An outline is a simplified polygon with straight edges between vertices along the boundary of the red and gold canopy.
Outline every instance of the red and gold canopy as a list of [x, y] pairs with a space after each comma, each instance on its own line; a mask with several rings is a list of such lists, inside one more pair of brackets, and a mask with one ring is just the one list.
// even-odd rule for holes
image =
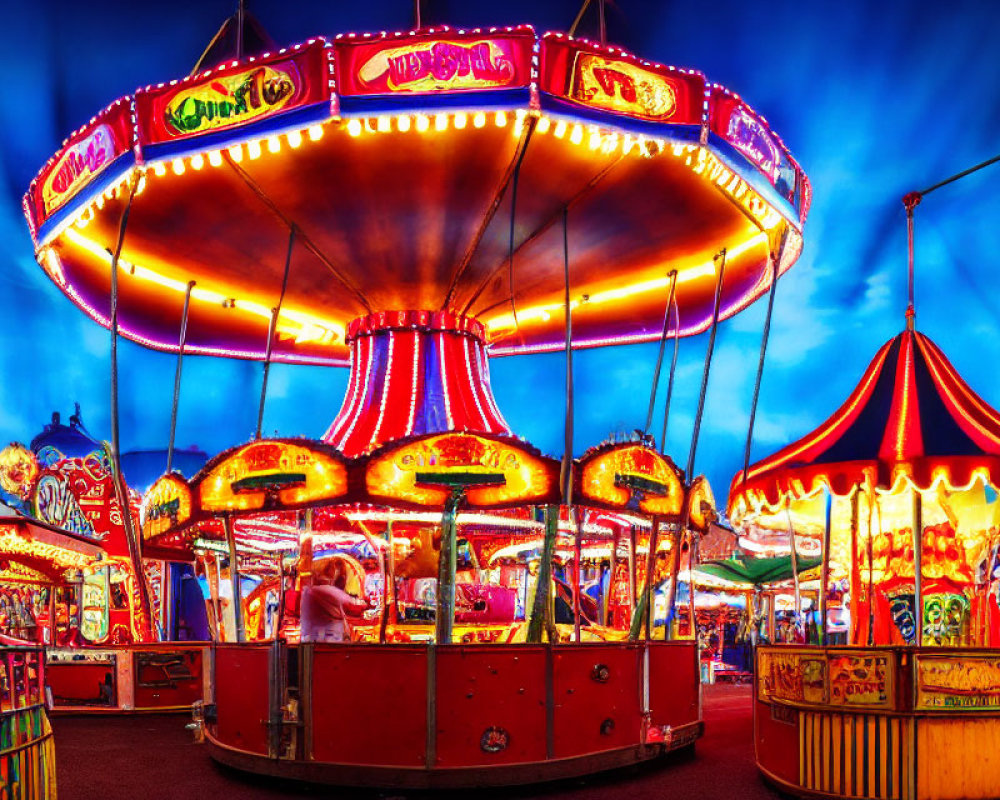
[[940, 350], [926, 335], [908, 329], [885, 344], [876, 354], [854, 391], [840, 409], [815, 431], [733, 477], [729, 499], [730, 513], [741, 508], [778, 507], [785, 498], [802, 498], [825, 486], [835, 495], [844, 496], [862, 484], [889, 490], [904, 480], [924, 491], [943, 481], [946, 488], [966, 487], [978, 478], [995, 487], [1000, 485], [1000, 414], [983, 401], [964, 381]]
[[108, 325], [110, 263], [133, 188], [120, 263], [119, 320], [123, 335], [155, 349], [175, 350], [185, 292], [192, 283], [187, 351], [258, 359], [265, 352], [271, 312], [281, 301], [273, 358], [284, 362], [346, 364], [348, 322], [374, 313], [415, 308], [454, 312], [480, 320], [493, 354], [559, 349], [563, 335], [564, 214], [568, 228], [570, 282], [577, 346], [656, 339], [660, 332], [672, 269], [676, 271], [682, 335], [704, 330], [711, 317], [718, 251], [728, 251], [721, 316], [733, 315], [767, 289], [779, 241], [788, 234], [778, 270], [788, 269], [798, 256], [810, 192], [807, 178], [766, 122], [744, 102], [697, 72], [653, 64], [617, 49], [523, 27], [484, 31], [437, 30], [312, 40], [293, 48], [211, 68], [181, 80], [145, 88], [112, 104], [71, 136], [30, 185], [24, 203], [39, 262], [59, 288], [101, 325]]

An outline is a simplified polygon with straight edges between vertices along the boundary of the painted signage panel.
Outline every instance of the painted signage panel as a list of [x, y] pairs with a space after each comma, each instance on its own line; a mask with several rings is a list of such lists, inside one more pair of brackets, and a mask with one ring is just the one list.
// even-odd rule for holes
[[719, 87], [712, 89], [710, 101], [710, 129], [730, 144], [758, 168], [785, 199], [798, 209], [801, 205], [801, 201], [797, 170], [787, 151], [770, 129], [766, 121], [740, 99]]
[[63, 148], [46, 166], [37, 177], [29, 193], [37, 224], [41, 223], [78, 193], [116, 159], [132, 147], [132, 125], [128, 102], [120, 102], [96, 116], [93, 121], [67, 140]]
[[586, 43], [551, 35], [543, 39], [541, 61], [541, 89], [566, 100], [596, 109], [656, 122], [701, 125], [703, 113], [705, 82], [702, 74], [677, 70], [640, 61], [627, 55], [609, 52]]
[[781, 652], [773, 650], [760, 650], [759, 655], [760, 678], [759, 683], [759, 695], [762, 700], [771, 699], [802, 703], [824, 704], [826, 696], [826, 662], [821, 653]]
[[404, 38], [337, 42], [336, 51], [338, 91], [343, 95], [425, 94], [441, 92], [516, 88], [528, 86], [531, 74], [531, 52], [535, 39], [530, 27], [507, 33], [493, 35], [448, 33], [444, 35], [417, 35]]
[[584, 458], [579, 465], [577, 490], [581, 496], [591, 501], [616, 508], [625, 508], [652, 514], [676, 516], [682, 511], [683, 491], [679, 473], [672, 463], [650, 447], [634, 444], [624, 444]]
[[828, 669], [830, 682], [829, 701], [830, 705], [862, 706], [881, 707], [886, 705], [891, 698], [891, 667], [888, 656], [881, 654], [874, 655], [846, 655], [830, 656]]
[[105, 542], [105, 546], [115, 555], [127, 553], [124, 531], [124, 519], [114, 486], [109, 458], [103, 450], [81, 458], [64, 458], [56, 461], [41, 471], [32, 493], [32, 511], [37, 518], [52, 525], [91, 539]]
[[760, 679], [758, 683], [758, 695], [761, 700], [777, 700], [795, 704], [806, 705], [889, 709], [894, 707], [894, 685], [895, 663], [893, 654], [886, 652], [830, 652], [784, 648], [779, 646], [759, 649]]
[[342, 496], [347, 492], [348, 481], [346, 467], [334, 454], [314, 446], [283, 441], [257, 441], [239, 448], [211, 467], [203, 477], [198, 478], [198, 493], [201, 511], [211, 513], [297, 506]]
[[143, 541], [183, 524], [192, 517], [192, 499], [190, 490], [184, 480], [174, 475], [164, 475], [153, 484], [143, 498], [140, 510], [140, 520]]
[[997, 711], [1000, 707], [1000, 657], [984, 655], [961, 655], [952, 653], [946, 656], [934, 656], [920, 655], [916, 656], [917, 710]]
[[140, 141], [144, 144], [167, 142], [190, 136], [233, 128], [262, 120], [299, 107], [329, 100], [327, 57], [322, 44], [318, 43], [304, 48], [297, 53], [214, 71], [210, 74], [173, 85], [140, 91], [136, 96], [136, 110], [140, 131]]
[[367, 491], [373, 498], [402, 501], [411, 504], [441, 507], [455, 488], [463, 488], [467, 507], [478, 508], [523, 503], [542, 503], [556, 501], [558, 466], [510, 442], [468, 434], [447, 433], [431, 436], [377, 452], [367, 466], [365, 477]]

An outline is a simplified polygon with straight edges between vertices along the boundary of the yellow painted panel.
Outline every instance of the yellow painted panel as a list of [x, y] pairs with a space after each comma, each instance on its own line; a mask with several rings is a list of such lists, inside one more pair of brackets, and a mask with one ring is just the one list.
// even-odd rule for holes
[[994, 798], [1000, 795], [1000, 719], [957, 719], [953, 718], [922, 718], [918, 727], [918, 792], [920, 800], [973, 800], [979, 798]]
[[856, 771], [855, 766], [857, 756], [855, 716], [851, 715], [845, 717], [844, 723], [845, 727], [845, 742], [844, 765], [845, 769], [844, 788], [843, 794], [848, 795], [852, 793], [853, 782]]
[[868, 746], [867, 749], [867, 771], [865, 775], [866, 783], [865, 791], [867, 797], [876, 797], [878, 790], [875, 779], [876, 773], [874, 766], [876, 760], [879, 756], [875, 746], [875, 719], [870, 716], [864, 716], [863, 721], [867, 735]]
[[838, 714], [832, 716], [831, 723], [832, 753], [832, 780], [827, 789], [836, 793], [843, 794], [843, 788], [840, 783], [841, 767], [843, 756], [843, 726], [844, 720], [842, 716]]
[[889, 797], [889, 760], [892, 756], [892, 752], [893, 748], [889, 746], [889, 720], [885, 717], [877, 717], [878, 723], [878, 740], [880, 745], [878, 757], [879, 761], [879, 797]]

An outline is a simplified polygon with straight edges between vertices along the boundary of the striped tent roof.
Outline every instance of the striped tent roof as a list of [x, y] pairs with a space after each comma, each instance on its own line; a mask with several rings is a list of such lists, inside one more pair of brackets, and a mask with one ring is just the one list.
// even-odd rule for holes
[[864, 483], [888, 489], [904, 476], [923, 490], [942, 478], [954, 487], [966, 485], [979, 474], [995, 486], [1000, 485], [1000, 414], [982, 400], [964, 381], [937, 346], [927, 336], [907, 329], [881, 347], [846, 402], [816, 430], [736, 475], [730, 489], [730, 509], [742, 501], [749, 506], [778, 505], [784, 496], [802, 497], [824, 485], [840, 496], [849, 493], [854, 485]]

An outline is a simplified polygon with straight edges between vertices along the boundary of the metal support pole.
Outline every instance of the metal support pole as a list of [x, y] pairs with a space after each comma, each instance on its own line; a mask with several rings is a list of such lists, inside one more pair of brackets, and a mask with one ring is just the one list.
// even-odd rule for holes
[[[685, 476], [689, 484], [693, 479], [695, 460], [706, 396], [720, 312], [725, 273], [727, 249], [723, 248], [714, 260], [721, 262], [717, 281], [709, 339], [707, 346], [702, 378]], [[698, 536], [692, 531], [690, 535], [689, 563], [690, 625], [691, 633], [696, 636], [695, 625], [695, 597], [696, 591], [693, 571], [698, 559]], [[685, 502], [685, 508], [683, 530], [688, 527], [690, 520], [690, 512], [689, 503]]]
[[546, 630], [550, 643], [558, 640], [549, 600], [551, 580], [551, 571], [559, 520], [559, 505], [546, 506], [545, 517], [545, 533], [542, 556], [537, 581], [534, 600], [526, 637], [527, 642], [538, 643], [542, 642], [542, 629]]
[[111, 289], [109, 323], [111, 335], [110, 349], [111, 415], [111, 442], [109, 454], [116, 497], [122, 512], [122, 518], [131, 561], [139, 589], [142, 608], [151, 629], [160, 634], [158, 621], [154, 617], [148, 582], [142, 564], [140, 541], [134, 527], [132, 515], [129, 508], [128, 494], [121, 471], [120, 453], [118, 385], [118, 266], [126, 232], [129, 217], [138, 186], [138, 181], [133, 174], [130, 178], [130, 191], [128, 200], [120, 220], [117, 241], [110, 268]]
[[673, 300], [674, 320], [674, 345], [665, 401], [661, 433], [660, 450], [661, 454], [666, 454], [666, 446], [669, 416], [670, 407], [676, 372], [677, 363], [679, 352], [679, 335], [680, 327], [678, 302], [675, 295]]
[[672, 639], [672, 625], [675, 606], [680, 567], [681, 550], [684, 535], [683, 528], [676, 528], [672, 541], [671, 553], [672, 555], [670, 583], [666, 605], [664, 633], [664, 641]]
[[584, 516], [581, 510], [575, 520], [574, 557], [575, 561], [574, 580], [574, 641], [580, 644], [582, 635], [581, 627], [582, 581], [582, 546], [583, 522]]
[[790, 502], [786, 500], [786, 505], [785, 507], [790, 547], [790, 557], [793, 576], [794, 596], [794, 611], [795, 625], [798, 626], [801, 612], [801, 597], [798, 572], [797, 550], [795, 533], [790, 512]]
[[[650, 397], [645, 425], [643, 430], [644, 434], [648, 434], [652, 421], [656, 396], [665, 348], [665, 344], [669, 334], [669, 319], [675, 297], [677, 270], [669, 271], [670, 285], [667, 302], [665, 309], [663, 326], [659, 343], [658, 353], [652, 383]], [[677, 339], [675, 330], [675, 341]]]
[[183, 358], [185, 349], [191, 293], [196, 284], [193, 280], [188, 282], [183, 306], [176, 367], [167, 456], [166, 473], [170, 473], [172, 469], [179, 401], [179, 395], [181, 383]]
[[694, 421], [694, 428], [691, 441], [685, 478], [690, 482], [693, 478], [696, 451], [698, 442], [714, 348], [720, 310], [726, 263], [726, 248], [717, 255], [715, 260], [721, 260], [715, 295], [712, 320], [706, 353], [697, 409]]
[[455, 598], [455, 581], [457, 562], [456, 544], [457, 532], [457, 514], [458, 508], [464, 498], [464, 489], [454, 488], [446, 501], [442, 519], [435, 620], [435, 643], [440, 644], [451, 644], [454, 620]]
[[258, 441], [261, 437], [262, 425], [270, 366], [277, 321], [287, 288], [291, 260], [297, 228], [293, 225], [290, 230], [285, 266], [280, 294], [277, 304], [271, 311], [265, 355], [261, 392], [255, 437]]
[[744, 453], [744, 460], [742, 478], [742, 482], [746, 482], [750, 459], [752, 440], [765, 360], [778, 277], [778, 273], [787, 235], [787, 228], [781, 242], [777, 255], [772, 257], [772, 270], [771, 285], [769, 291], [767, 308], [762, 336], [758, 366], [753, 394]]
[[645, 575], [631, 623], [630, 628], [629, 639], [633, 641], [638, 640], [640, 631], [642, 629], [644, 641], [648, 642], [651, 637], [651, 633], [653, 610], [652, 596], [653, 588], [653, 577], [652, 573], [655, 566], [655, 554], [660, 521], [658, 517], [654, 519], [649, 538], [649, 546], [645, 566]]
[[819, 604], [821, 619], [821, 624], [819, 628], [820, 644], [825, 645], [829, 644], [828, 629], [828, 593], [830, 549], [831, 540], [833, 496], [831, 490], [826, 489], [825, 522], [822, 550], [822, 561]]
[[563, 502], [567, 507], [572, 506], [573, 443], [574, 435], [574, 392], [572, 342], [572, 311], [570, 299], [570, 286], [568, 240], [568, 207], [564, 207], [563, 212], [564, 278], [565, 361], [566, 370], [565, 379], [565, 403], [564, 450], [561, 467], [562, 495]]
[[229, 553], [231, 590], [232, 589], [236, 639], [241, 643], [246, 641], [239, 576], [238, 558], [237, 554], [233, 521], [231, 515], [225, 514], [223, 518]]

